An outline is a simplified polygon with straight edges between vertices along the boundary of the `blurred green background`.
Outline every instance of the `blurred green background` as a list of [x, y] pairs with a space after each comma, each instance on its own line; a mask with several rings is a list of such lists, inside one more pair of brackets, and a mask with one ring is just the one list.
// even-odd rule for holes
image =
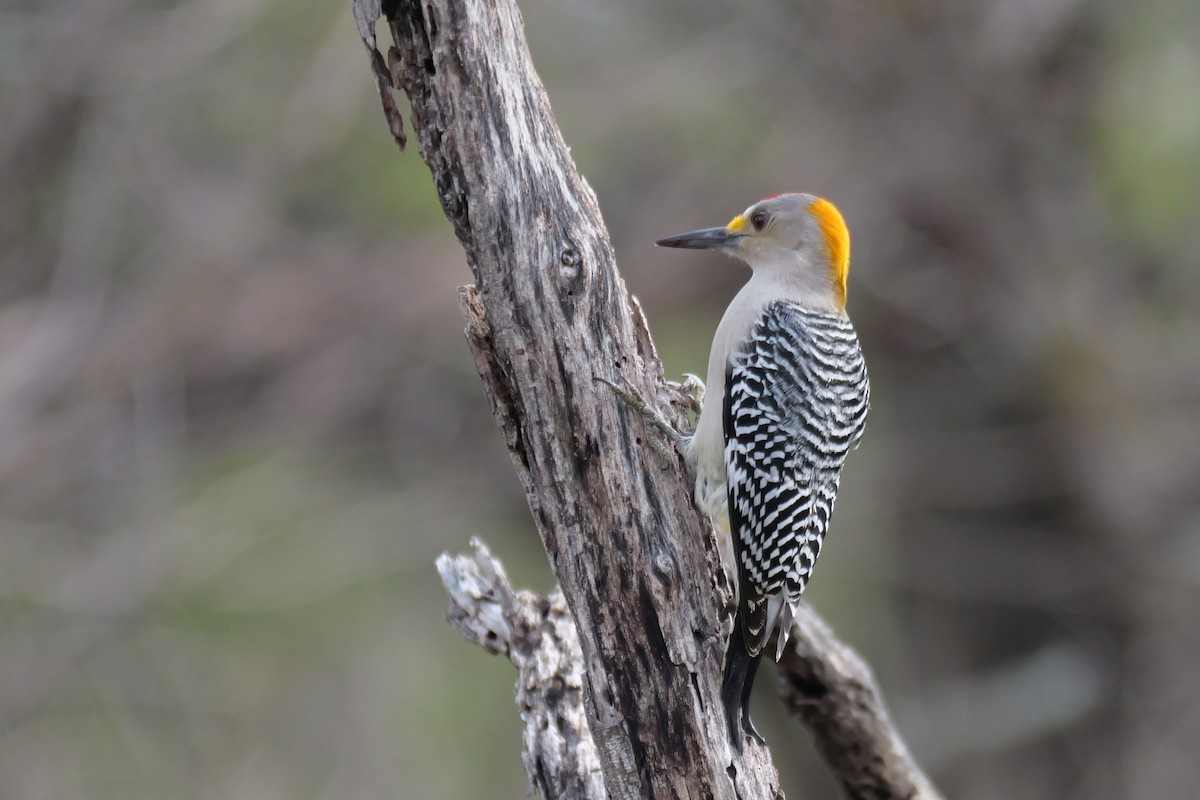
[[[464, 344], [453, 290], [470, 276], [417, 153], [396, 152], [345, 0], [83, 0], [73, 3], [10, 0], [0, 11], [0, 798], [78, 798], [524, 798], [512, 667], [468, 644], [446, 624], [434, 557], [483, 536], [520, 586], [549, 590], [550, 573]], [[854, 235], [850, 302], [872, 373], [875, 408], [861, 449], [850, 459], [834, 530], [808, 598], [873, 664], [916, 754], [950, 797], [1135, 798], [1197, 796], [1200, 774], [1200, 190], [1200, 6], [1191, 0], [999, 0], [617, 1], [523, 0], [530, 44], [569, 145], [600, 199], [627, 283], [643, 301], [669, 375], [702, 371], [712, 328], [746, 272], [729, 261], [654, 249], [655, 237], [725, 221], [759, 196], [792, 189], [823, 193], [841, 205]], [[772, 713], [771, 681], [762, 681], [758, 711], [791, 797], [837, 796], [797, 725]]]

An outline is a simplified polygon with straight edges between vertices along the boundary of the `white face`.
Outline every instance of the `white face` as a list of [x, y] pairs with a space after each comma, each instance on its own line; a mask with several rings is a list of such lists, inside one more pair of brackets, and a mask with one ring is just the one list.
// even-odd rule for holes
[[739, 235], [730, 249], [731, 254], [743, 258], [753, 266], [762, 263], [776, 263], [819, 264], [827, 252], [827, 245], [820, 225], [810, 209], [817, 200], [815, 196], [804, 194], [784, 194], [764, 199], [752, 205], [727, 225], [726, 230]]
[[659, 240], [660, 246], [694, 249], [716, 249], [746, 262], [757, 273], [770, 274], [803, 291], [803, 295], [826, 299], [834, 307], [844, 307], [849, 260], [849, 234], [840, 212], [828, 201], [811, 195], [794, 193], [772, 196], [753, 204], [723, 227], [698, 230]]

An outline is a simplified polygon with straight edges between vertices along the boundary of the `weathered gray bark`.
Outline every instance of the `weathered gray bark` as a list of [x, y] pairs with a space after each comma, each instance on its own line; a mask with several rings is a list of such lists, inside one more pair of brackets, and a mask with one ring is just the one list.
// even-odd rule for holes
[[517, 669], [516, 701], [524, 722], [523, 759], [532, 785], [542, 798], [571, 798], [581, 800], [605, 800], [606, 794], [598, 753], [589, 729], [583, 702], [584, 688], [583, 661], [575, 625], [560, 590], [544, 598], [528, 591], [513, 591], [501, 566], [482, 543], [472, 539], [473, 554], [452, 557], [444, 553], [438, 560], [438, 569], [451, 600], [449, 619], [466, 637], [489, 652], [506, 655]]
[[[451, 618], [487, 647], [500, 641], [520, 670], [527, 730], [527, 768], [543, 797], [595, 797], [595, 762], [610, 798], [781, 798], [769, 751], [749, 741], [743, 755], [733, 752], [718, 696], [728, 593], [710, 525], [696, 512], [682, 465], [646, 446], [643, 422], [596, 379], [619, 379], [670, 406], [661, 371], [642, 313], [619, 276], [594, 195], [575, 170], [529, 58], [519, 13], [511, 0], [446, 0], [395, 2], [352, 0], [356, 19], [367, 44], [390, 128], [403, 147], [404, 139], [392, 87], [402, 89], [411, 101], [413, 133], [477, 281], [460, 292], [467, 333], [492, 409], [505, 438], [578, 635], [578, 656], [555, 600], [514, 595], [496, 562], [477, 553], [478, 576], [499, 576], [492, 589], [500, 612], [463, 624], [484, 610], [475, 597], [483, 583], [454, 568], [470, 563], [445, 559], [439, 564], [457, 608]], [[396, 44], [383, 60], [373, 32], [382, 12]], [[882, 786], [871, 797], [917, 797]], [[550, 661], [542, 665], [532, 652], [545, 644]], [[551, 767], [580, 774], [538, 775]], [[544, 605], [547, 616], [539, 621], [530, 611]], [[569, 708], [577, 697], [583, 715]]]
[[806, 604], [801, 605], [793, 622], [788, 647], [778, 666], [784, 700], [808, 731], [819, 752], [848, 798], [909, 798], [913, 800], [939, 800], [940, 795], [910, 755], [907, 746], [892, 723], [881, 692], [868, 665], [857, 653], [837, 639], [830, 627]]

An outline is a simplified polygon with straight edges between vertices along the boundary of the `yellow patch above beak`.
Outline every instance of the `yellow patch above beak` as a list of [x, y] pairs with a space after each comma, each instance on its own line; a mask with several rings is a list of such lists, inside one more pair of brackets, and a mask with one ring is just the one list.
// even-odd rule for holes
[[745, 233], [746, 229], [746, 222], [743, 215], [739, 214], [729, 222], [725, 228], [727, 232], [737, 234]]

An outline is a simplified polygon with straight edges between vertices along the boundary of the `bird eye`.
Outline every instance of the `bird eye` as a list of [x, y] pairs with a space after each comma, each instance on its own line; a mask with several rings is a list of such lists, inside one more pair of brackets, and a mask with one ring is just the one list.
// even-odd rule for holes
[[750, 219], [751, 224], [755, 231], [762, 231], [768, 222], [768, 216], [766, 212], [761, 210], [753, 213]]

